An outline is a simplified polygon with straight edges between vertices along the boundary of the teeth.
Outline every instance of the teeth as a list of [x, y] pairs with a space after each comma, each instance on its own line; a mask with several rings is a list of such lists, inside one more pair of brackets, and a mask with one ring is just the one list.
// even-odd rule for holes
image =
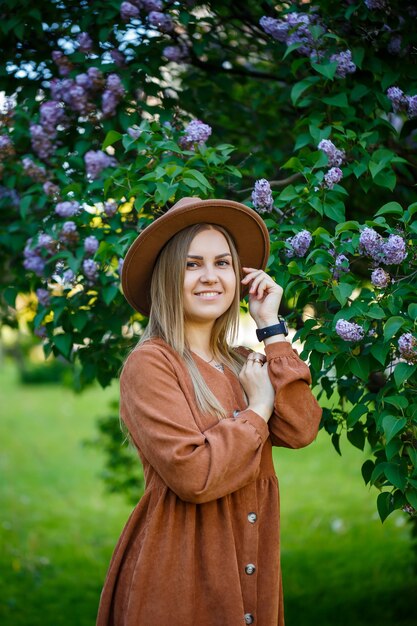
[[212, 297], [218, 295], [218, 292], [205, 292], [203, 293], [196, 294], [199, 296], [202, 297]]

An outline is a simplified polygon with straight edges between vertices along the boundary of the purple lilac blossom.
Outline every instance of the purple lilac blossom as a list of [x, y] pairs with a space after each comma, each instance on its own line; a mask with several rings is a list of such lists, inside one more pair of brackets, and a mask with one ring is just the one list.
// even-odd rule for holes
[[50, 295], [48, 289], [39, 288], [37, 289], [36, 290], [36, 294], [38, 301], [41, 305], [45, 307], [49, 306], [50, 302]]
[[1, 185], [0, 186], [0, 201], [2, 200], [6, 200], [10, 207], [10, 204], [15, 208], [19, 207], [20, 202], [20, 198], [18, 192], [14, 189], [10, 189]]
[[57, 126], [65, 119], [65, 115], [64, 110], [59, 103], [54, 100], [50, 100], [45, 102], [41, 104], [40, 109], [40, 123], [45, 130], [53, 137], [55, 136]]
[[133, 139], [135, 140], [138, 139], [141, 135], [142, 131], [138, 128], [133, 127], [129, 127], [127, 130], [128, 135]]
[[371, 281], [374, 286], [380, 289], [387, 287], [391, 280], [390, 276], [383, 268], [377, 268], [372, 271], [371, 277]]
[[349, 266], [350, 268], [349, 259], [343, 254], [338, 254], [335, 259], [335, 265], [332, 274], [334, 280], [339, 280], [340, 274], [349, 272]]
[[67, 56], [60, 51], [52, 51], [52, 58], [56, 65], [61, 76], [67, 76], [70, 72], [72, 68], [72, 65]]
[[393, 110], [396, 114], [397, 113], [407, 110], [408, 106], [408, 101], [402, 90], [396, 86], [388, 88], [387, 95], [392, 104]]
[[52, 253], [55, 252], [56, 248], [56, 243], [53, 238], [49, 234], [45, 233], [40, 233], [38, 237], [37, 249], [45, 249]]
[[264, 16], [258, 21], [264, 31], [276, 40], [282, 43], [286, 42], [289, 26], [287, 22], [270, 17]]
[[53, 154], [55, 150], [55, 146], [52, 141], [50, 134], [46, 132], [44, 128], [40, 125], [30, 125], [31, 144], [34, 151], [39, 157], [41, 159], [46, 160]]
[[382, 256], [384, 264], [389, 265], [395, 264], [397, 265], [401, 263], [406, 258], [407, 254], [406, 249], [406, 245], [404, 240], [401, 236], [390, 234], [387, 241], [383, 243], [382, 248]]
[[354, 73], [356, 70], [356, 66], [352, 59], [352, 54], [350, 50], [347, 50], [331, 55], [330, 60], [332, 62], [337, 62], [338, 66], [336, 70], [336, 76], [341, 78], [345, 78], [349, 73]]
[[68, 269], [63, 272], [62, 279], [64, 285], [69, 285], [70, 287], [75, 278], [75, 274], [74, 273], [71, 269]]
[[380, 260], [382, 251], [383, 239], [374, 229], [366, 227], [360, 234], [359, 244], [360, 252], [369, 256], [376, 261]]
[[252, 202], [254, 206], [257, 210], [262, 212], [265, 211], [271, 212], [273, 208], [273, 199], [269, 182], [265, 179], [260, 179], [255, 182], [254, 188], [252, 192]]
[[88, 33], [84, 32], [82, 32], [78, 34], [76, 39], [79, 46], [79, 51], [85, 53], [91, 52], [91, 51], [93, 47], [93, 42], [91, 38]]
[[15, 152], [13, 143], [11, 139], [8, 135], [4, 134], [0, 135], [0, 158], [5, 158], [13, 156]]
[[340, 182], [343, 177], [343, 173], [341, 169], [337, 167], [333, 167], [325, 174], [324, 179], [325, 186], [329, 189], [333, 189], [334, 185]]
[[99, 242], [95, 236], [88, 236], [84, 241], [84, 249], [86, 253], [90, 255], [94, 255], [96, 252], [99, 246]]
[[46, 195], [54, 199], [56, 199], [59, 197], [60, 189], [58, 186], [50, 181], [46, 181], [43, 185], [43, 190]]
[[402, 37], [399, 35], [393, 35], [389, 42], [388, 41], [387, 49], [389, 53], [393, 55], [397, 55], [401, 52], [402, 42]]
[[182, 143], [186, 146], [191, 147], [195, 144], [201, 144], [205, 143], [211, 134], [212, 130], [210, 126], [204, 123], [199, 120], [194, 120], [189, 123], [185, 129], [185, 134], [182, 138]]
[[363, 339], [364, 335], [364, 330], [361, 326], [357, 324], [343, 319], [339, 319], [336, 324], [335, 329], [337, 334], [345, 341], [359, 341]]
[[34, 334], [38, 337], [42, 339], [47, 337], [47, 330], [45, 325], [42, 325], [34, 329]]
[[46, 171], [44, 167], [40, 166], [35, 163], [28, 157], [24, 157], [22, 160], [22, 166], [25, 173], [28, 176], [33, 180], [37, 182], [41, 182], [45, 181], [46, 177]]
[[139, 10], [136, 6], [129, 2], [126, 1], [121, 4], [120, 8], [120, 12], [121, 18], [125, 21], [127, 21], [133, 18], [138, 18], [140, 14]]
[[121, 51], [117, 49], [114, 49], [110, 51], [110, 55], [113, 61], [118, 67], [122, 67], [125, 65], [126, 59], [126, 58], [122, 51]]
[[162, 12], [156, 11], [152, 11], [148, 14], [148, 18], [150, 25], [156, 28], [161, 32], [166, 33], [172, 32], [174, 25], [170, 16]]
[[77, 201], [64, 201], [57, 204], [55, 208], [55, 212], [58, 216], [66, 218], [67, 217], [72, 217], [78, 213], [80, 206]]
[[26, 270], [34, 272], [37, 276], [42, 276], [45, 268], [45, 263], [44, 259], [40, 256], [39, 251], [36, 247], [34, 250], [31, 246], [33, 240], [29, 239], [26, 244], [24, 251], [24, 258], [23, 265]]
[[286, 242], [291, 246], [291, 249], [287, 250], [286, 253], [289, 258], [292, 258], [294, 255], [301, 258], [305, 255], [312, 241], [312, 237], [308, 230], [302, 230], [291, 238], [287, 238]]
[[87, 69], [87, 74], [91, 82], [91, 90], [99, 90], [104, 87], [105, 81], [103, 74], [98, 68], [93, 66]]
[[102, 111], [105, 116], [111, 116], [115, 114], [117, 106], [125, 93], [125, 89], [118, 75], [113, 73], [107, 77], [105, 90], [102, 96]]
[[97, 279], [99, 266], [98, 265], [94, 260], [90, 259], [84, 259], [82, 266], [84, 275], [85, 275], [89, 282], [93, 282]]
[[398, 340], [398, 345], [400, 356], [410, 364], [417, 363], [417, 340], [413, 335], [409, 332], [401, 335]]
[[174, 62], [178, 62], [184, 59], [187, 55], [187, 51], [185, 47], [179, 46], [168, 46], [163, 49], [163, 56], [169, 61]]
[[408, 96], [407, 99], [407, 109], [408, 117], [411, 119], [415, 117], [417, 117], [417, 95], [413, 95], [415, 96]]
[[95, 151], [91, 150], [84, 155], [84, 159], [86, 167], [87, 174], [90, 179], [94, 180], [98, 178], [103, 170], [109, 167], [116, 165], [116, 161], [114, 157], [111, 157], [104, 152], [100, 150]]
[[339, 167], [343, 162], [345, 158], [345, 151], [338, 149], [332, 141], [328, 139], [322, 139], [318, 145], [318, 149], [323, 151], [327, 155], [329, 167]]
[[61, 241], [68, 244], [75, 243], [78, 239], [78, 235], [77, 228], [76, 224], [72, 221], [66, 221], [63, 225], [59, 235], [60, 242]]
[[296, 43], [301, 44], [298, 48], [299, 53], [310, 55], [314, 42], [312, 35], [309, 29], [311, 23], [311, 16], [305, 13], [298, 13], [294, 12], [288, 14], [281, 20], [276, 19], [264, 16], [260, 19], [260, 25], [264, 31], [276, 40], [286, 44], [288, 46]]
[[163, 3], [162, 0], [141, 0], [141, 5], [143, 6], [144, 10], [148, 12], [155, 11], [162, 11], [163, 7]]
[[113, 217], [117, 212], [118, 207], [116, 202], [113, 200], [109, 200], [111, 201], [106, 201], [103, 208], [104, 212], [107, 217]]
[[386, 0], [365, 0], [365, 4], [367, 8], [371, 10], [380, 9], [385, 9], [386, 7]]

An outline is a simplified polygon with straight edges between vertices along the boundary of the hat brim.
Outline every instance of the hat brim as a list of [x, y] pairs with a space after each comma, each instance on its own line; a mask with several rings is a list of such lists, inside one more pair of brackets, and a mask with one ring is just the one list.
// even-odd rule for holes
[[[252, 209], [236, 201], [211, 199], [207, 200], [197, 199], [182, 206], [174, 207], [153, 222], [138, 236], [129, 249], [124, 261], [122, 271], [122, 286], [125, 298], [133, 308], [144, 315], [149, 316], [151, 306], [150, 289], [153, 270], [160, 251], [171, 238], [186, 227], [201, 223], [208, 223], [224, 227], [234, 240], [242, 266], [265, 269], [269, 256], [269, 234], [263, 219]], [[245, 296], [248, 290], [246, 286], [241, 292], [241, 297]]]

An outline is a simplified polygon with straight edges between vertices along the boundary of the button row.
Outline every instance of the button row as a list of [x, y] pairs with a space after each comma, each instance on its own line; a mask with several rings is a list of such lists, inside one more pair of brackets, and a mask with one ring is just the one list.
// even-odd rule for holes
[[247, 518], [250, 523], [255, 523], [257, 521], [257, 517], [256, 513], [252, 512], [250, 512], [247, 517]]
[[249, 625], [254, 623], [254, 618], [252, 614], [250, 613], [246, 613], [244, 616], [245, 624], [249, 624]]
[[256, 568], [254, 564], [249, 564], [245, 566], [245, 571], [247, 575], [252, 575], [256, 570]]

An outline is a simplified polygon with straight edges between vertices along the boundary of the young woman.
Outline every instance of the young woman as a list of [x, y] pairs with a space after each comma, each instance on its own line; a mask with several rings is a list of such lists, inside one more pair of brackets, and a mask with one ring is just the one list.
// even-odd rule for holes
[[[101, 597], [97, 626], [240, 626], [244, 624], [275, 626], [284, 624], [279, 547], [279, 505], [278, 486], [272, 459], [272, 445], [299, 448], [307, 445], [316, 437], [321, 411], [310, 390], [310, 371], [286, 340], [286, 324], [277, 316], [283, 290], [264, 271], [269, 253], [268, 232], [260, 216], [244, 205], [233, 201], [184, 198], [144, 230], [134, 242], [125, 259], [122, 280], [125, 297], [135, 309], [149, 316], [149, 323], [139, 343], [127, 359], [121, 377], [121, 415], [142, 462], [146, 481], [146, 491], [129, 519], [114, 552]], [[265, 341], [266, 357], [247, 349], [231, 347], [237, 331], [240, 298], [249, 291], [249, 310], [258, 327], [257, 336]]]

